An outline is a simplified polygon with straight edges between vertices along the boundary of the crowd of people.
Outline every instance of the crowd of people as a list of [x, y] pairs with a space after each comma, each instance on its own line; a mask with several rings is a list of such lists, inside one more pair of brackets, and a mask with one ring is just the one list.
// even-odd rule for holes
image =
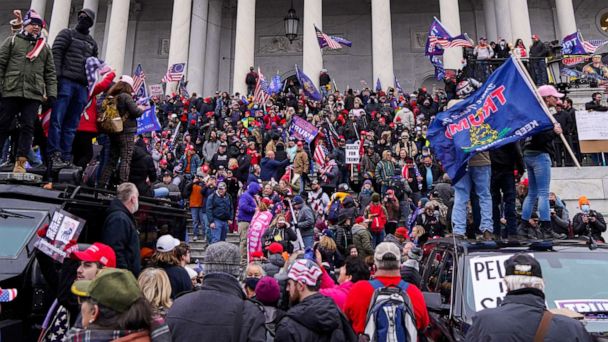
[[[574, 134], [572, 103], [551, 86], [540, 86], [539, 93], [559, 121], [554, 127], [523, 142], [479, 154], [469, 161], [467, 175], [452, 185], [425, 134], [435, 115], [451, 105], [447, 101], [467, 98], [479, 84], [467, 78], [447, 79], [445, 92], [420, 88], [408, 94], [394, 88], [332, 90], [328, 72], [322, 72], [323, 100], [315, 101], [294, 83], [263, 103], [254, 103], [252, 94], [217, 92], [210, 96], [171, 94], [163, 98], [134, 99], [134, 79], [126, 74], [117, 78], [112, 67], [97, 59], [97, 45], [88, 32], [96, 14], [83, 8], [75, 28], [61, 31], [51, 48], [44, 43], [42, 18], [32, 10], [25, 15], [22, 28], [0, 46], [1, 107], [0, 114], [0, 145], [8, 150], [7, 164], [14, 163], [13, 172], [23, 173], [41, 163], [31, 146], [38, 146], [47, 171], [82, 166], [86, 185], [116, 189], [116, 197], [107, 210], [101, 241], [72, 255], [77, 261], [61, 281], [71, 290], [61, 294], [49, 317], [68, 311], [70, 331], [64, 334], [67, 341], [100, 340], [130, 336], [131, 340], [174, 341], [206, 340], [353, 341], [361, 334], [375, 335], [368, 309], [383, 288], [400, 288], [408, 300], [396, 306], [407, 309], [411, 337], [421, 336], [430, 321], [420, 287], [419, 263], [426, 240], [445, 237], [476, 240], [555, 239], [588, 235], [601, 242], [607, 225], [601, 213], [591, 209], [589, 200], [581, 196], [578, 213], [571, 222], [564, 202], [550, 190], [550, 168], [556, 155], [554, 144], [560, 133]], [[201, 268], [190, 268], [189, 235], [160, 237], [152, 254], [142, 258], [135, 218], [141, 195], [177, 202], [192, 213], [192, 239], [209, 242]], [[161, 130], [137, 135], [137, 119], [154, 104]], [[358, 145], [360, 163], [350, 164], [346, 161], [346, 144]], [[292, 128], [297, 118], [316, 128], [312, 138]], [[228, 232], [239, 233], [240, 247], [225, 242]], [[98, 122], [118, 117], [120, 126], [99, 126]], [[45, 327], [47, 334], [57, 334], [52, 325]], [[478, 57], [491, 51], [477, 47]], [[601, 107], [601, 94], [593, 99]], [[249, 93], [254, 90], [248, 75]]]

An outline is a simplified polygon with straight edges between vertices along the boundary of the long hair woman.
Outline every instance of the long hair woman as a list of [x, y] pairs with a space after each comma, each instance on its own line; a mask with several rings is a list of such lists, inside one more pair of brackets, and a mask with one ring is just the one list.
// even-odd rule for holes
[[133, 153], [135, 141], [135, 135], [137, 131], [137, 124], [136, 119], [142, 115], [145, 108], [137, 105], [132, 96], [133, 92], [133, 80], [130, 76], [123, 75], [116, 84], [115, 84], [108, 90], [107, 97], [115, 97], [117, 111], [123, 119], [123, 131], [119, 133], [113, 133], [109, 134], [111, 147], [110, 158], [104, 167], [100, 177], [99, 184], [103, 187], [107, 187], [111, 176], [117, 166], [120, 158], [120, 166], [118, 171], [119, 179], [118, 184], [128, 181], [131, 161]]
[[139, 275], [138, 280], [139, 286], [144, 296], [152, 306], [154, 314], [164, 318], [168, 310], [172, 305], [171, 294], [171, 285], [168, 277], [164, 270], [157, 268], [147, 268]]

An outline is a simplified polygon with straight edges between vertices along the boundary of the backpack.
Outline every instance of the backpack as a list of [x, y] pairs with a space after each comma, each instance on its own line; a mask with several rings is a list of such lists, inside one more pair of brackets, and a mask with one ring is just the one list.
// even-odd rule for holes
[[368, 311], [364, 333], [372, 341], [376, 342], [393, 341], [398, 342], [413, 341], [417, 341], [417, 330], [414, 313], [410, 299], [406, 292], [409, 284], [401, 279], [397, 285], [386, 286], [379, 280], [375, 279], [368, 282], [374, 287], [374, 293], [372, 297]]
[[121, 133], [123, 130], [123, 119], [120, 114], [117, 107], [117, 98], [113, 96], [107, 96], [102, 103], [102, 109], [99, 113], [97, 119], [98, 127], [102, 132], [107, 133]]
[[328, 220], [330, 224], [336, 224], [339, 222], [340, 210], [343, 208], [342, 203], [337, 197], [332, 203], [328, 211], [328, 213], [327, 220]]
[[378, 233], [382, 232], [387, 222], [387, 218], [384, 210], [383, 209], [381, 204], [375, 204], [373, 203], [369, 205], [369, 210], [370, 214], [376, 214], [372, 219], [370, 228], [373, 233]]

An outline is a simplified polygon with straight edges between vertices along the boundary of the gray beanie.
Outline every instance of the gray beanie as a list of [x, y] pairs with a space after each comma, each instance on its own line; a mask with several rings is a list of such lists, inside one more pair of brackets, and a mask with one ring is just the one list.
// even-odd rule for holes
[[205, 269], [205, 273], [226, 273], [238, 277], [240, 273], [240, 262], [241, 258], [239, 249], [236, 245], [223, 241], [221, 242], [213, 243], [207, 247], [203, 264]]

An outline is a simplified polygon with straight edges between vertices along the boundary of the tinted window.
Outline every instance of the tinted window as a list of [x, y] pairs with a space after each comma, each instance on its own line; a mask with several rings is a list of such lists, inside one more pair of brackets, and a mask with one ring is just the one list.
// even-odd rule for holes
[[0, 213], [0, 258], [17, 258], [20, 252], [38, 228], [47, 214], [45, 211], [41, 211], [18, 209], [13, 209], [5, 208], [10, 213], [24, 215], [24, 217], [8, 217], [4, 218]]

